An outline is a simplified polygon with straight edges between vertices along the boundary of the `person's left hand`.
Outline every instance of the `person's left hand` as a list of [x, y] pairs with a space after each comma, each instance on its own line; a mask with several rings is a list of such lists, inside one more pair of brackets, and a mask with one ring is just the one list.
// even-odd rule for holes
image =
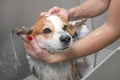
[[53, 54], [52, 54], [45, 50], [39, 47], [34, 37], [31, 41], [28, 42], [30, 43], [28, 43], [24, 41], [23, 42], [25, 49], [27, 54], [35, 58], [40, 59], [48, 63], [52, 63], [51, 58]]

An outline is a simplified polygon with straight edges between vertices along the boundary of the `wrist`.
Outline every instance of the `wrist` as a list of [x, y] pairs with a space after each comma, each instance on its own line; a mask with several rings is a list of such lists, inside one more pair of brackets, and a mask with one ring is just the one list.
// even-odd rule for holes
[[67, 52], [63, 53], [65, 52], [61, 53], [50, 54], [52, 55], [50, 57], [49, 55], [49, 60], [48, 58], [46, 62], [50, 64], [53, 64], [66, 61], [69, 60], [66, 58], [68, 58], [65, 53]]
[[68, 20], [73, 20], [75, 18], [74, 15], [75, 11], [74, 8], [72, 8], [68, 10], [69, 14], [68, 13], [69, 17], [68, 15]]
[[[79, 14], [77, 10], [76, 9], [78, 8], [72, 8], [70, 9], [69, 10], [69, 20], [72, 20], [70, 21], [81, 19], [80, 13]], [[80, 12], [80, 10], [78, 11]]]

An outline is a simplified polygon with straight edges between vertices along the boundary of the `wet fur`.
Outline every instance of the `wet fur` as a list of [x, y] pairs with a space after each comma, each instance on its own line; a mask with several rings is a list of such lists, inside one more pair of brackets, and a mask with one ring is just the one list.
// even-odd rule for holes
[[[78, 75], [75, 62], [74, 60], [69, 61], [65, 62], [62, 62], [54, 64], [49, 64], [41, 60], [39, 60], [29, 56], [27, 56], [28, 62], [29, 60], [30, 68], [34, 76], [39, 80], [78, 80]], [[17, 34], [22, 37], [24, 37], [21, 35], [27, 35], [25, 36], [31, 35], [35, 37], [37, 37], [39, 35], [42, 37], [40, 38], [50, 39], [54, 36], [55, 30], [53, 29], [52, 28], [53, 32], [53, 33], [49, 35], [43, 34], [42, 31], [45, 27], [46, 18], [43, 16], [41, 17], [40, 17], [33, 27], [29, 30], [25, 30], [24, 28], [21, 30], [13, 30], [13, 32]], [[83, 22], [77, 23], [74, 27], [74, 29], [72, 25], [69, 25], [68, 21], [62, 16], [58, 15], [66, 24], [68, 26], [66, 30], [67, 34], [71, 35], [71, 37], [74, 35], [77, 28], [78, 27], [80, 27], [86, 20], [81, 21]], [[50, 26], [54, 27], [53, 25], [49, 23], [49, 20], [47, 24], [52, 25]], [[48, 48], [48, 51], [52, 52], [56, 52], [54, 50], [50, 51]], [[42, 20], [42, 25], [41, 23]], [[40, 27], [41, 26], [43, 27]]]

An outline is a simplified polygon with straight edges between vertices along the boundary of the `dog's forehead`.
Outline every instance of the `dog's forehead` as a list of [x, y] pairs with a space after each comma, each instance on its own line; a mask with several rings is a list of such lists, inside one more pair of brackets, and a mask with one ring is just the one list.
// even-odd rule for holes
[[55, 15], [51, 15], [47, 17], [47, 21], [48, 19], [52, 24], [53, 26], [57, 28], [57, 27], [62, 28], [64, 24], [65, 25], [66, 24], [64, 20], [59, 16]]

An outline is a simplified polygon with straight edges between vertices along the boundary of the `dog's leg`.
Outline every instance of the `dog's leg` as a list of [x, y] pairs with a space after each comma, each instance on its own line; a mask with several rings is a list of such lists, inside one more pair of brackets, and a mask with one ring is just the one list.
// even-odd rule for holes
[[78, 76], [77, 67], [75, 61], [72, 60], [71, 63], [71, 72], [73, 80], [78, 80]]
[[87, 66], [89, 66], [89, 63], [87, 57], [83, 57], [84, 64]]

